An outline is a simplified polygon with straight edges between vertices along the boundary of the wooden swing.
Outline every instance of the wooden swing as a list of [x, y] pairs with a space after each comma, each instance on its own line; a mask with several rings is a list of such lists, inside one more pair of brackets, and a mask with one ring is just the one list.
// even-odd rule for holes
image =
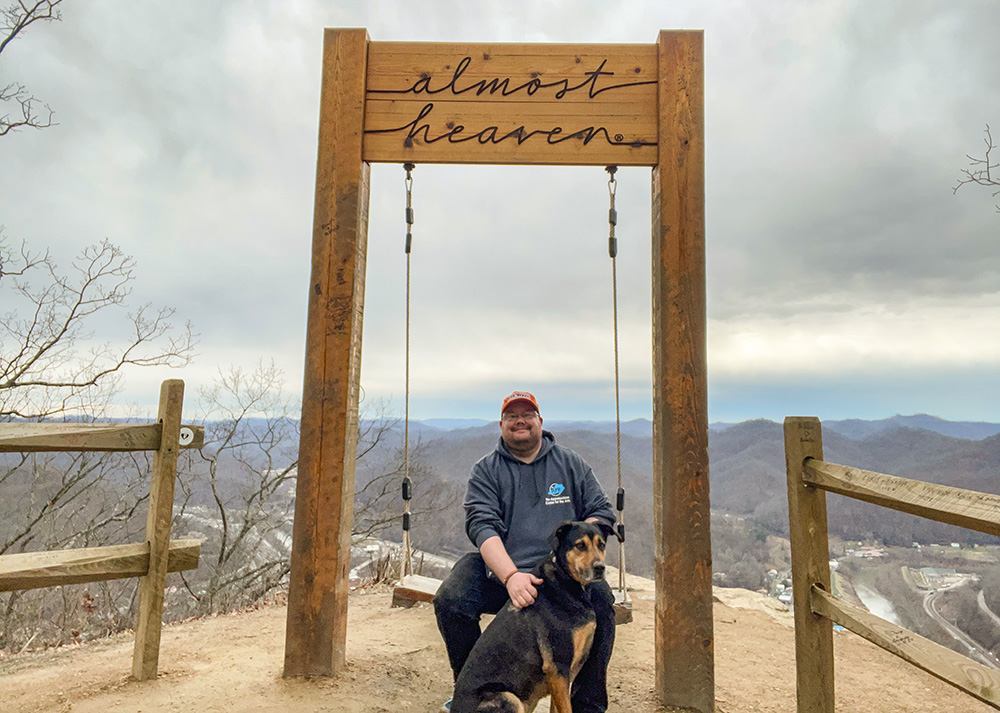
[[[409, 375], [410, 311], [410, 261], [414, 215], [412, 205], [412, 174], [415, 164], [407, 163], [403, 165], [405, 172], [406, 204], [405, 216], [407, 227], [405, 243], [406, 271], [405, 382], [404, 445], [404, 476], [402, 482], [402, 494], [404, 509], [402, 518], [404, 559], [402, 577], [393, 590], [392, 607], [410, 607], [419, 602], [432, 602], [441, 583], [439, 579], [414, 574], [412, 570], [412, 549], [410, 541], [410, 502], [412, 498], [412, 482], [409, 476]], [[625, 525], [623, 519], [625, 493], [622, 482], [618, 339], [617, 286], [616, 264], [617, 242], [615, 235], [617, 216], [615, 205], [617, 166], [607, 166], [610, 205], [609, 210], [609, 238], [608, 249], [612, 267], [612, 281], [617, 467], [618, 484], [616, 496], [616, 516], [615, 533], [619, 543], [619, 584], [615, 594], [615, 625], [628, 623], [633, 620], [632, 603], [626, 584], [625, 553]]]

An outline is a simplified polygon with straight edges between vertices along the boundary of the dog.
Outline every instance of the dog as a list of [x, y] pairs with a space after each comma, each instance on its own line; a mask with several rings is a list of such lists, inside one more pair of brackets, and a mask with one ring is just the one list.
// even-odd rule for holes
[[605, 579], [605, 544], [613, 529], [603, 523], [566, 521], [559, 525], [548, 538], [553, 551], [533, 571], [545, 582], [537, 587], [538, 595], [533, 604], [520, 610], [509, 602], [485, 630], [473, 648], [456, 681], [450, 713], [532, 713], [541, 698], [550, 694], [553, 709], [558, 713], [572, 713], [570, 695], [573, 681], [589, 654], [596, 625], [595, 614], [585, 590], [588, 583]]

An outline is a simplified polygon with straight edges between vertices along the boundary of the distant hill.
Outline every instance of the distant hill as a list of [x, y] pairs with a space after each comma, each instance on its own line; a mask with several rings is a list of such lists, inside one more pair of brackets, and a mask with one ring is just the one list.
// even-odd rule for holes
[[[1000, 494], [1000, 425], [951, 422], [928, 416], [897, 417], [874, 422], [856, 420], [824, 423], [825, 456], [828, 461], [980, 491]], [[787, 536], [787, 502], [782, 425], [761, 419], [713, 428], [709, 432], [710, 484], [713, 510], [751, 518], [771, 534]], [[880, 540], [888, 544], [909, 545], [912, 541], [997, 543], [996, 538], [899, 513], [831, 494], [828, 499], [830, 532], [846, 539]], [[637, 574], [651, 573], [653, 552], [651, 423], [643, 418], [623, 424], [622, 449], [622, 477], [627, 493], [626, 519], [630, 534], [630, 559]], [[423, 461], [443, 480], [463, 489], [473, 463], [495, 447], [499, 434], [498, 424], [491, 422], [481, 426], [423, 433]], [[591, 464], [608, 493], [617, 489], [616, 445], [613, 422], [555, 422], [544, 423], [555, 434], [557, 442], [576, 450]], [[415, 519], [413, 530], [415, 542], [428, 551], [463, 551], [469, 548], [462, 531], [463, 510], [457, 503], [452, 510], [439, 515], [430, 529]], [[977, 440], [969, 434], [993, 433]], [[920, 422], [929, 428], [912, 427]], [[966, 434], [959, 437], [942, 432]]]
[[[894, 475], [1000, 495], [1000, 434], [978, 440], [951, 437], [930, 430], [896, 426], [860, 439], [848, 438], [824, 424], [824, 458], [828, 461]], [[750, 421], [710, 434], [710, 471], [712, 508], [754, 517], [776, 534], [787, 533], [787, 508], [782, 425], [768, 421]], [[906, 546], [913, 542], [939, 542], [998, 543], [994, 537], [897, 512], [840, 496], [830, 495], [827, 500], [830, 532], [846, 539], [880, 540], [888, 544]]]
[[[1000, 433], [1000, 423], [964, 421], [950, 421], [926, 414], [898, 415], [878, 420], [849, 419], [843, 420], [824, 420], [823, 425], [825, 430], [832, 430], [851, 439], [863, 439], [881, 432], [903, 427], [927, 430], [952, 437], [973, 440], [980, 440]], [[709, 425], [710, 431], [723, 431], [740, 424], [724, 422], [714, 422]]]
[[824, 422], [824, 426], [850, 438], [861, 439], [885, 431], [903, 427], [927, 430], [955, 438], [979, 440], [1000, 434], [1000, 424], [987, 422], [949, 421], [926, 414], [907, 415], [896, 415], [885, 419], [869, 421], [854, 419]]
[[418, 422], [436, 429], [445, 430], [461, 429], [486, 425], [491, 422], [484, 419], [476, 419], [470, 418], [460, 419], [438, 418], [422, 419]]
[[[435, 418], [431, 419], [422, 419], [416, 422], [425, 426], [445, 431], [460, 430], [489, 426], [498, 431], [497, 421], [493, 421], [482, 419], [456, 419]], [[558, 430], [562, 431], [573, 430], [615, 433], [615, 421], [589, 421], [545, 420], [544, 425], [547, 430], [554, 431]], [[651, 436], [652, 430], [652, 424], [650, 420], [642, 418], [621, 422], [622, 433], [639, 436]], [[411, 429], [415, 422], [411, 419]]]
[[[924, 414], [872, 421], [852, 420], [824, 422], [825, 457], [828, 461], [978, 491], [1000, 494], [1000, 424], [947, 421]], [[712, 511], [747, 518], [770, 535], [787, 536], [787, 502], [782, 425], [762, 419], [733, 424], [714, 424], [708, 435]], [[471, 549], [463, 528], [464, 515], [460, 501], [473, 463], [494, 448], [500, 435], [498, 422], [472, 419], [432, 419], [427, 422], [410, 421], [411, 448], [424, 471], [413, 473], [416, 512], [436, 494], [454, 493], [451, 506], [441, 513], [414, 515], [412, 533], [415, 546], [427, 551], [453, 555]], [[940, 542], [996, 543], [996, 538], [899, 513], [831, 494], [828, 498], [830, 533], [844, 539], [877, 540], [893, 545]], [[637, 418], [622, 425], [622, 480], [627, 492], [626, 519], [629, 534], [630, 567], [636, 574], [650, 575], [653, 563], [652, 460], [651, 421]], [[613, 422], [575, 421], [545, 421], [559, 443], [579, 452], [593, 467], [609, 496], [617, 489], [616, 441]], [[398, 422], [359, 464], [355, 484], [359, 490], [376, 475], [398, 469], [403, 424]], [[211, 501], [206, 483], [195, 483], [194, 504]]]

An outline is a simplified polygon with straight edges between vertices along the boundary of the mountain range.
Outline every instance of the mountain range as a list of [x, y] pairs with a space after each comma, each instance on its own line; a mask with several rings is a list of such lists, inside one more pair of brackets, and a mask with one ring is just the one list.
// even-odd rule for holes
[[[956, 438], [979, 440], [1000, 433], [1000, 423], [969, 421], [951, 421], [927, 414], [903, 415], [898, 414], [888, 418], [876, 420], [849, 419], [823, 421], [824, 427], [852, 439], [861, 439], [883, 431], [904, 427], [927, 430]], [[425, 432], [443, 431], [481, 427], [495, 423], [485, 419], [456, 419], [435, 418], [411, 421], [423, 427]], [[550, 430], [590, 430], [600, 432], [615, 432], [615, 423], [610, 421], [563, 421], [546, 421], [546, 428]], [[651, 435], [652, 423], [649, 419], [637, 418], [622, 423], [622, 431], [631, 435]], [[739, 423], [714, 422], [709, 425], [710, 431], [723, 431]]]
[[[973, 490], [1000, 494], [1000, 424], [980, 422], [954, 422], [923, 414], [872, 421], [853, 419], [823, 423], [826, 461]], [[714, 424], [709, 433], [710, 487], [713, 512], [749, 519], [769, 534], [788, 536], [787, 499], [782, 425], [766, 419], [732, 424]], [[913, 542], [938, 542], [999, 543], [995, 537], [934, 522], [832, 494], [827, 497], [830, 534], [849, 539], [908, 546]], [[653, 554], [651, 422], [645, 418], [622, 423], [622, 481], [627, 493], [626, 516], [637, 574], [651, 571]], [[495, 446], [500, 432], [496, 422], [445, 429], [441, 423], [411, 424], [411, 437], [422, 441], [421, 460], [441, 483], [462, 492], [472, 464]], [[591, 465], [609, 494], [617, 490], [617, 460], [614, 422], [545, 422], [545, 428], [554, 432], [557, 442], [579, 452]], [[420, 517], [414, 518], [413, 539], [428, 551], [462, 552], [470, 548], [462, 530], [463, 512], [457, 501], [446, 511], [433, 515], [434, 526], [422, 535]]]

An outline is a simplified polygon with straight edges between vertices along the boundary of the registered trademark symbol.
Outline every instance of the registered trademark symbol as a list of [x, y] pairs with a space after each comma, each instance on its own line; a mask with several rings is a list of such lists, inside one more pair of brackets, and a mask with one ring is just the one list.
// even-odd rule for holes
[[616, 134], [614, 138], [616, 142], [621, 142], [624, 140], [624, 136], [622, 134], [618, 133], [619, 134]]

